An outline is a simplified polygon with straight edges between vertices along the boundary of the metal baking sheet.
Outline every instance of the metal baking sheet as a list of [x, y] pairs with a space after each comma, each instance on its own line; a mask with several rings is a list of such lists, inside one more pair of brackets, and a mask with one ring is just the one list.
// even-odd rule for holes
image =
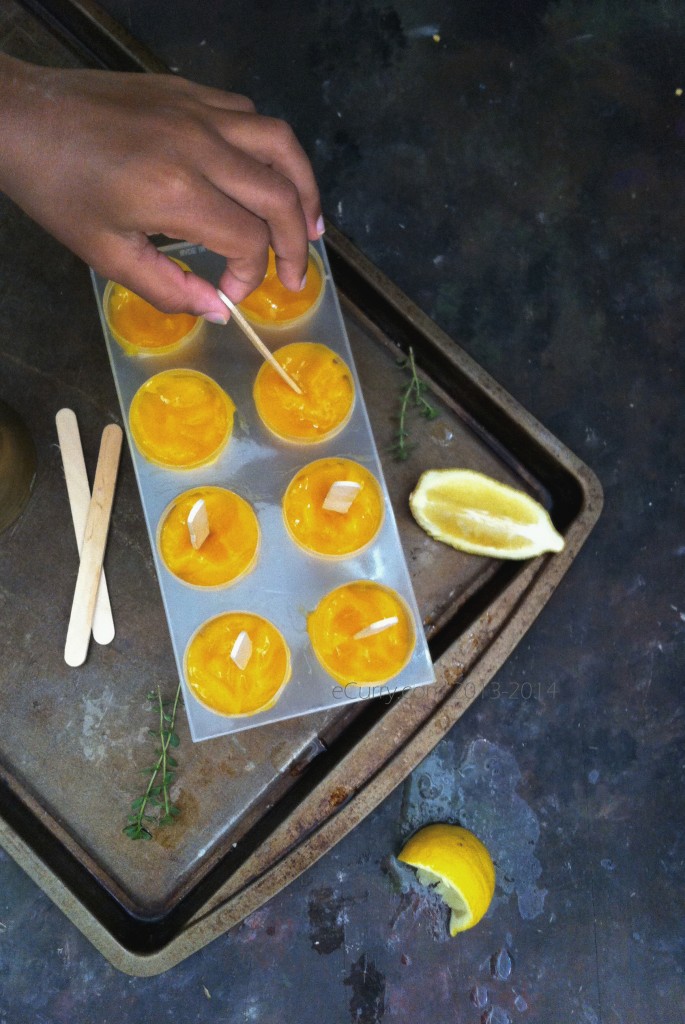
[[[168, 969], [238, 922], [321, 856], [388, 794], [459, 719], [536, 619], [601, 514], [602, 490], [591, 471], [431, 322], [346, 240], [328, 226], [327, 249], [411, 578], [436, 669], [436, 683], [393, 699], [358, 702], [194, 745], [182, 721], [176, 798], [183, 815], [172, 828], [157, 831], [154, 842], [132, 843], [121, 830], [149, 753], [147, 690], [157, 686], [169, 693], [177, 673], [133, 468], [124, 456], [118, 484], [106, 566], [118, 634], [110, 647], [94, 648], [78, 675], [65, 666], [61, 656], [77, 564], [54, 422], [57, 409], [70, 405], [77, 413], [91, 476], [103, 425], [118, 416], [118, 402], [87, 278], [68, 254], [10, 208], [2, 223], [2, 243], [13, 254], [6, 267], [5, 331], [13, 336], [12, 352], [0, 351], [3, 391], [30, 428], [39, 458], [35, 490], [21, 519], [0, 537], [0, 716], [13, 725], [0, 736], [0, 843], [115, 966], [134, 975], [152, 975]], [[452, 464], [471, 466], [526, 489], [547, 505], [567, 544], [560, 554], [514, 565], [474, 558], [433, 543], [412, 521], [406, 499], [422, 467]], [[388, 453], [396, 427], [398, 389], [404, 379], [396, 361], [411, 345], [440, 417], [415, 424], [416, 445], [408, 462], [396, 463]], [[76, 40], [87, 8], [89, 52], [134, 54], [138, 70], [163, 70], [157, 60], [98, 17], [95, 5], [60, 3], [58, 16]], [[52, 41], [49, 62], [73, 63], [73, 55]], [[35, 293], [49, 278], [50, 305], [35, 306]]]
[[[193, 740], [204, 740], [339, 706], [342, 687], [321, 667], [309, 643], [305, 617], [330, 590], [354, 580], [372, 580], [390, 587], [404, 599], [414, 620], [416, 644], [407, 665], [394, 678], [376, 686], [345, 686], [345, 699], [351, 701], [400, 692], [434, 682], [434, 672], [354, 360], [323, 242], [312, 245], [323, 266], [323, 295], [314, 312], [291, 326], [260, 329], [260, 336], [272, 351], [291, 342], [319, 342], [333, 350], [348, 366], [355, 382], [355, 403], [349, 423], [332, 438], [313, 445], [281, 442], [262, 425], [254, 406], [251, 390], [262, 360], [232, 319], [226, 327], [204, 323], [199, 334], [172, 354], [129, 354], [112, 335], [103, 306], [107, 281], [93, 273], [95, 292], [138, 483]], [[230, 717], [212, 712], [195, 698], [186, 681], [183, 664], [185, 650], [196, 629], [218, 614], [240, 610], [268, 617], [283, 634], [291, 652], [292, 676], [274, 706], [251, 716]], [[199, 370], [220, 385], [236, 404], [235, 426], [229, 443], [213, 464], [196, 469], [175, 471], [153, 464], [141, 455], [131, 434], [128, 418], [132, 399], [144, 382], [160, 371], [179, 368]], [[173, 576], [162, 560], [156, 538], [164, 510], [185, 490], [198, 486], [222, 486], [246, 499], [257, 514], [262, 536], [256, 568], [232, 586], [208, 589], [188, 586]], [[312, 460], [327, 457], [351, 458], [371, 471], [381, 485], [386, 510], [377, 538], [356, 556], [334, 560], [312, 556], [293, 544], [284, 526], [281, 509], [282, 495], [293, 476]], [[217, 285], [226, 261], [204, 248], [180, 243], [163, 249]]]

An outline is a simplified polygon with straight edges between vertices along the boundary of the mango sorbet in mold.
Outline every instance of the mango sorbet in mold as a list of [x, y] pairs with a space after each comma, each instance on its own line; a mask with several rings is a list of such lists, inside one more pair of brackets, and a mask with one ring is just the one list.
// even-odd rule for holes
[[245, 299], [239, 304], [239, 308], [254, 326], [284, 328], [292, 326], [304, 317], [313, 313], [318, 306], [324, 291], [324, 276], [321, 261], [316, 253], [310, 248], [304, 288], [298, 292], [289, 291], [281, 282], [277, 274], [274, 250], [269, 249], [267, 271], [263, 282]]
[[[205, 588], [216, 588], [235, 583], [253, 569], [257, 560], [260, 544], [260, 530], [257, 518], [250, 504], [236, 493], [217, 486], [202, 486], [183, 492], [167, 508], [161, 518], [157, 539], [159, 552], [168, 570], [185, 584]], [[199, 500], [204, 500], [209, 529], [209, 533], [197, 549], [193, 546], [188, 522], [189, 514]]]
[[151, 462], [166, 468], [185, 469], [197, 468], [213, 461], [222, 451], [232, 434], [235, 406], [232, 400], [213, 379], [198, 371], [187, 369], [172, 369], [152, 376], [141, 386], [132, 399], [129, 412], [129, 423], [134, 442], [143, 456]]
[[[398, 674], [410, 660], [416, 641], [413, 619], [405, 602], [394, 590], [372, 581], [359, 580], [342, 585], [324, 596], [307, 620], [307, 628], [314, 653], [324, 669], [342, 685], [360, 685], [386, 682]], [[372, 632], [375, 625], [383, 627], [377, 632]], [[384, 620], [390, 620], [392, 624], [384, 624]], [[359, 635], [369, 631], [371, 635]]]
[[293, 443], [312, 444], [328, 440], [341, 431], [351, 416], [355, 399], [355, 385], [349, 369], [343, 359], [324, 344], [309, 342], [296, 342], [276, 349], [274, 357], [298, 385], [302, 393], [298, 395], [267, 362], [263, 363], [257, 375], [253, 389], [253, 396], [258, 414], [267, 429], [282, 440]]
[[[135, 293], [110, 280], [106, 286], [103, 298], [105, 316], [111, 333], [120, 346], [130, 355], [148, 354], [157, 355], [170, 353], [196, 337], [204, 323], [203, 319], [186, 313], [171, 314], [163, 313]], [[190, 271], [186, 265], [176, 260], [184, 271]]]
[[[271, 707], [290, 678], [291, 664], [289, 649], [281, 633], [270, 621], [250, 612], [238, 611], [219, 615], [205, 622], [196, 632], [187, 645], [184, 660], [185, 678], [192, 692], [201, 704], [213, 711], [230, 717], [251, 715]], [[237, 644], [245, 654], [243, 633], [247, 636], [250, 654], [242, 669], [232, 656]]]
[[[363, 549], [376, 537], [384, 519], [384, 501], [379, 483], [370, 471], [355, 461], [340, 457], [332, 457], [313, 462], [300, 469], [290, 483], [283, 498], [282, 507], [285, 526], [294, 542], [309, 552], [322, 556], [340, 558], [357, 553]], [[344, 493], [348, 484], [352, 485], [351, 491], [354, 495], [348, 508], [346, 500], [336, 507], [336, 502], [328, 500], [340, 484]]]

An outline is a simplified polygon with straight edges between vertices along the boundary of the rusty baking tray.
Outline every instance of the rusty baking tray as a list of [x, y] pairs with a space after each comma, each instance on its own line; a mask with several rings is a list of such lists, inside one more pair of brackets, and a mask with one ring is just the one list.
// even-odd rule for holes
[[[243, 919], [327, 851], [395, 787], [455, 723], [501, 665], [545, 605], [600, 515], [603, 494], [593, 473], [512, 398], [330, 225], [326, 244], [356, 362], [436, 669], [436, 684], [395, 698], [358, 703], [194, 746], [182, 721], [176, 798], [183, 815], [173, 827], [156, 831], [154, 842], [134, 843], [121, 833], [129, 805], [140, 784], [136, 772], [150, 756], [146, 694], [152, 685], [175, 687], [174, 664], [130, 459], [123, 459], [106, 562], [118, 636], [109, 648], [92, 647], [87, 664], [76, 672], [62, 663], [62, 648], [76, 568], [74, 545], [55, 541], [61, 530], [71, 540], [68, 507], [54, 429], [54, 413], [65, 404], [77, 410], [91, 476], [101, 427], [119, 411], [87, 279], [57, 261], [52, 270], [51, 315], [62, 344], [18, 322], [15, 355], [0, 354], [3, 386], [30, 426], [38, 451], [39, 469], [34, 495], [18, 524], [0, 537], [0, 716], [14, 725], [0, 738], [0, 842], [115, 966], [134, 975], [151, 975], [166, 970]], [[432, 541], [412, 522], [406, 498], [423, 468], [451, 465], [474, 467], [529, 491], [546, 505], [566, 541], [564, 552], [523, 563], [505, 563], [466, 556]], [[435, 421], [415, 420], [415, 446], [406, 462], [396, 462], [388, 453], [395, 432], [399, 389], [406, 378], [396, 359], [411, 347], [440, 415]], [[32, 273], [31, 250], [45, 241], [23, 220], [14, 231], [13, 274]], [[50, 565], [50, 586], [38, 585]]]

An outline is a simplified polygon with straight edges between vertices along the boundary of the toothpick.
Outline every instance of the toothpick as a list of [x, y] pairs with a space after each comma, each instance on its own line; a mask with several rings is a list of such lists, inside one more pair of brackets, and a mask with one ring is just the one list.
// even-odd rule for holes
[[253, 649], [251, 640], [247, 632], [243, 630], [238, 635], [233, 645], [230, 656], [232, 660], [241, 671], [245, 669], [251, 658]]
[[191, 545], [195, 550], [199, 550], [209, 535], [210, 531], [206, 503], [201, 497], [194, 504], [188, 513], [187, 524]]
[[395, 625], [399, 622], [398, 616], [392, 616], [377, 621], [362, 629], [353, 635], [353, 639], [358, 640], [370, 637], [382, 632]]
[[340, 480], [333, 483], [329, 489], [322, 506], [324, 510], [337, 512], [343, 514], [347, 513], [361, 490], [361, 484], [354, 481]]
[[218, 295], [230, 310], [234, 319], [264, 359], [268, 361], [273, 368], [296, 394], [301, 395], [302, 391], [299, 386], [280, 364], [236, 306], [221, 290], [217, 289]]

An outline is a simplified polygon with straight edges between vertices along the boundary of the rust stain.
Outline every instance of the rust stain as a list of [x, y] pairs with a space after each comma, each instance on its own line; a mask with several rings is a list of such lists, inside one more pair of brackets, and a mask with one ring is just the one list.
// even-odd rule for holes
[[348, 799], [350, 795], [350, 791], [344, 787], [338, 786], [333, 789], [330, 794], [329, 799], [331, 806], [335, 807], [339, 806]]

